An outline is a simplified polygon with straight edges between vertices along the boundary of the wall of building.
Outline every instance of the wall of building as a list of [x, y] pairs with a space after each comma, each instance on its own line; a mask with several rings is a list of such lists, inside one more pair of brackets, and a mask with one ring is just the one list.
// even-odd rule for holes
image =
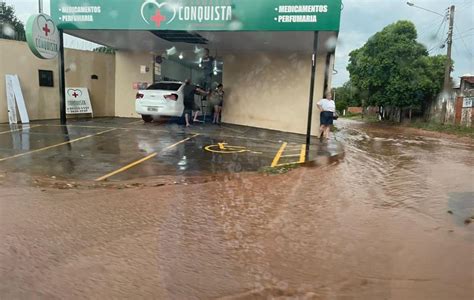
[[473, 126], [474, 114], [474, 109], [472, 105], [474, 101], [474, 97], [459, 96], [456, 98], [455, 109], [455, 125], [458, 125], [466, 127], [471, 127]]
[[[120, 117], [140, 117], [135, 111], [135, 99], [137, 90], [133, 89], [133, 82], [144, 82], [153, 83], [153, 55], [146, 52], [117, 51], [115, 55], [116, 59], [115, 86], [115, 116]], [[143, 74], [140, 69], [142, 65], [147, 66], [150, 70]]]
[[[309, 94], [311, 70], [311, 53], [233, 53], [224, 55], [224, 65], [223, 82], [226, 94], [223, 112], [223, 122], [284, 131], [302, 134], [306, 133]], [[317, 134], [319, 127], [319, 113], [316, 109], [316, 103], [323, 95], [323, 91], [326, 57], [325, 53], [317, 57], [316, 81], [314, 95], [314, 105], [312, 125], [312, 134]]]
[[[89, 91], [92, 105], [94, 112], [94, 116], [115, 116], [115, 55], [70, 49], [66, 49], [65, 56], [66, 85], [70, 87], [87, 87]], [[91, 75], [97, 75], [98, 79], [91, 79]]]
[[[18, 74], [30, 120], [53, 119], [59, 118], [59, 108], [58, 67], [57, 60], [42, 60], [35, 57], [31, 52], [25, 42], [6, 40], [0, 40], [0, 123], [8, 122], [8, 115], [5, 85], [5, 74]], [[114, 55], [84, 51], [65, 49], [66, 85], [72, 87], [88, 87], [95, 116], [114, 116], [114, 85], [115, 62]], [[39, 87], [38, 69], [54, 71], [54, 87]], [[98, 80], [90, 79], [93, 74], [98, 76]]]

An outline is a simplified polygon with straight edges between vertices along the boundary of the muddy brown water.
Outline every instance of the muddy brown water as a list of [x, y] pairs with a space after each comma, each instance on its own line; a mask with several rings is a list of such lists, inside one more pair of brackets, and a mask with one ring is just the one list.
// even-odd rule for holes
[[376, 126], [341, 120], [336, 138], [344, 143], [346, 152], [344, 159], [314, 168], [306, 167], [281, 175], [243, 174], [218, 180], [202, 181], [186, 184], [143, 185], [120, 189], [95, 187], [90, 189], [63, 189], [3, 183], [0, 188], [0, 298], [5, 299], [143, 298], [152, 299], [268, 299], [472, 299], [474, 291], [474, 224], [465, 221], [474, 216], [473, 155], [474, 146], [471, 140], [447, 138], [406, 129]]

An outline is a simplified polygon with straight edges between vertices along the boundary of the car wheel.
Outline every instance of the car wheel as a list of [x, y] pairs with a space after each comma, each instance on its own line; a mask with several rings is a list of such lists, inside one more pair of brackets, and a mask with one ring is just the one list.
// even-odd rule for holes
[[144, 122], [147, 123], [151, 122], [153, 121], [153, 117], [149, 115], [141, 115]]

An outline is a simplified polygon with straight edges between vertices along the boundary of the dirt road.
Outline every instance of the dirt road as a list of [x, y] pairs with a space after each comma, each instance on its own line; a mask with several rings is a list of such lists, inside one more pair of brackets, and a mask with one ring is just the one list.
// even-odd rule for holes
[[118, 187], [52, 186], [41, 181], [9, 182], [3, 176], [0, 194], [0, 299], [146, 298], [151, 299], [255, 299], [283, 296], [306, 299], [471, 299], [474, 291], [474, 224], [468, 222], [474, 214], [473, 157], [474, 144], [469, 140], [434, 137], [405, 129], [382, 129], [359, 123], [341, 120], [336, 138], [345, 144], [346, 154], [343, 160], [318, 168], [304, 167], [282, 175], [243, 174], [228, 178], [191, 180], [184, 178], [154, 179], [144, 183]]

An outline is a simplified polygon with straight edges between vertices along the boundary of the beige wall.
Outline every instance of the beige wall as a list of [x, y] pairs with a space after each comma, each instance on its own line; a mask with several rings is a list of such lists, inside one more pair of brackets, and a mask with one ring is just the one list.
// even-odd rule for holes
[[[115, 98], [115, 116], [122, 117], [140, 117], [135, 111], [135, 98], [137, 90], [133, 90], [133, 82], [146, 82], [151, 83], [153, 80], [153, 56], [148, 53], [141, 53], [122, 51], [116, 51], [116, 58], [115, 89], [116, 100]], [[141, 64], [149, 67], [149, 71], [145, 74], [141, 74], [140, 69]]]
[[[76, 50], [71, 49], [67, 49], [65, 53], [66, 86], [73, 87], [87, 87], [89, 90], [94, 116], [115, 116], [115, 62], [114, 55]], [[92, 80], [90, 75], [98, 75], [98, 80]]]
[[[58, 67], [57, 60], [42, 60], [35, 57], [31, 52], [25, 42], [5, 40], [0, 40], [0, 123], [8, 122], [8, 116], [5, 86], [5, 74], [18, 74], [30, 120], [52, 119], [59, 118], [59, 94]], [[66, 86], [88, 87], [95, 116], [114, 116], [114, 83], [115, 63], [113, 55], [78, 50], [66, 49], [65, 54], [65, 66], [68, 70], [66, 74]], [[54, 75], [54, 87], [39, 87], [38, 74], [38, 69], [52, 70]], [[98, 75], [99, 80], [90, 80], [93, 74]]]
[[[311, 54], [295, 53], [250, 53], [246, 54], [228, 54], [224, 56], [224, 66], [223, 79], [226, 95], [223, 112], [223, 122], [272, 129], [302, 134], [306, 133], [308, 104], [311, 69]], [[317, 58], [316, 80], [314, 96], [315, 104], [323, 96], [323, 91], [326, 54], [324, 53]], [[319, 114], [318, 110], [313, 110], [313, 134], [317, 134], [319, 126]]]

